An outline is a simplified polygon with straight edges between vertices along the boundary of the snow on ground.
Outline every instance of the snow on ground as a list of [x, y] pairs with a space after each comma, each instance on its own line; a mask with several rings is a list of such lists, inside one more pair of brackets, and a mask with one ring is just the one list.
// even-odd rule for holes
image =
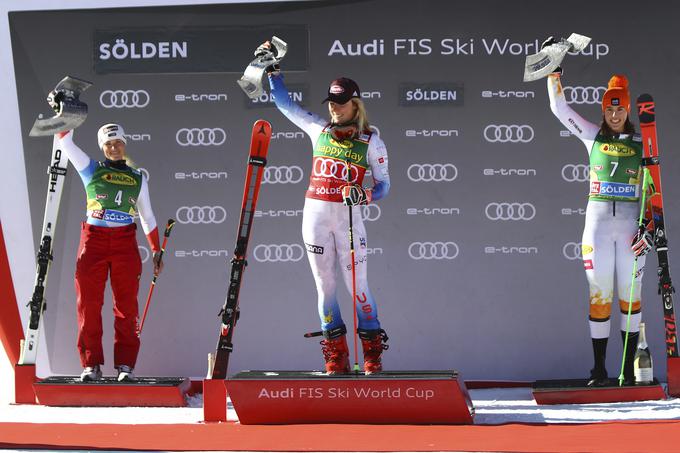
[[[582, 423], [625, 420], [680, 419], [680, 399], [676, 398], [666, 400], [623, 403], [554, 405], [550, 406], [538, 406], [534, 400], [530, 388], [472, 389], [470, 393], [476, 410], [475, 424], [532, 423]], [[202, 394], [187, 398], [188, 406], [183, 408], [150, 408], [128, 407], [121, 408], [71, 407], [67, 408], [30, 405], [14, 405], [0, 406], [0, 422], [67, 423], [155, 424], [191, 424], [201, 422], [203, 417], [202, 402]], [[228, 404], [228, 420], [238, 420], [231, 403]]]

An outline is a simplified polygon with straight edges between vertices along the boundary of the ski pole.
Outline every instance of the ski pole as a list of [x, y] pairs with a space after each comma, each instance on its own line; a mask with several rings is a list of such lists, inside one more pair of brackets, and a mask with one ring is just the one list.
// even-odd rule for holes
[[[358, 358], [357, 317], [357, 304], [356, 283], [355, 260], [355, 254], [353, 232], [353, 205], [348, 205], [349, 219], [348, 227], [349, 233], [350, 254], [351, 262], [352, 286], [352, 301], [354, 342], [354, 364], [353, 371], [359, 372]], [[347, 180], [348, 184], [352, 184], [351, 171], [351, 165], [349, 159], [345, 160], [347, 172]]]
[[[637, 271], [638, 257], [636, 256], [634, 260], [631, 278], [630, 293], [628, 303], [628, 309], [626, 323], [626, 333], [624, 341], [622, 360], [620, 370], [620, 374], [618, 378], [619, 386], [623, 386], [624, 376], [624, 370], [629, 333], [634, 291], [635, 282]], [[643, 167], [643, 174], [642, 191], [640, 207], [640, 213], [638, 221], [638, 229], [643, 226], [647, 190], [649, 186], [649, 170]]]
[[[140, 338], [143, 327], [148, 311], [150, 303], [151, 298], [154, 291], [158, 276], [155, 272], [151, 283], [143, 313], [137, 333], [137, 336]], [[166, 226], [164, 234], [164, 239], [161, 248], [159, 256], [159, 267], [162, 260], [165, 249], [170, 233], [172, 229], [175, 224], [175, 220], [169, 219]]]

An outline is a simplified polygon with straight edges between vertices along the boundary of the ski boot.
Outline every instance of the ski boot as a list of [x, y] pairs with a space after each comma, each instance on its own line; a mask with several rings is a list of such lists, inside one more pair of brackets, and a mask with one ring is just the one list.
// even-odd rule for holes
[[594, 339], [593, 337], [592, 342], [594, 357], [594, 367], [590, 372], [590, 378], [586, 385], [589, 387], [602, 387], [608, 385], [609, 381], [606, 369], [605, 370], [606, 353], [608, 338]]
[[83, 371], [80, 376], [80, 382], [91, 382], [99, 380], [102, 378], [102, 372], [99, 365], [94, 365], [96, 366], [91, 366], [85, 367]]
[[324, 340], [320, 341], [325, 362], [325, 370], [328, 375], [343, 374], [350, 373], [349, 352], [346, 339], [346, 328], [344, 325], [338, 328], [323, 331]]
[[[634, 386], [636, 382], [634, 371], [634, 360], [639, 338], [639, 332], [628, 332], [628, 342], [626, 350], [623, 371], [623, 378], [624, 376], [623, 385], [626, 386]], [[622, 343], [625, 343], [626, 332], [621, 330]]]
[[121, 365], [117, 367], [118, 373], [117, 381], [122, 382], [133, 382], [137, 380], [133, 372], [133, 368], [126, 365]]
[[382, 371], [381, 355], [383, 351], [388, 349], [390, 347], [384, 343], [388, 341], [388, 337], [383, 329], [378, 329], [368, 330], [359, 328], [357, 331], [362, 343], [362, 347], [364, 356], [364, 370], [366, 375], [368, 375]]

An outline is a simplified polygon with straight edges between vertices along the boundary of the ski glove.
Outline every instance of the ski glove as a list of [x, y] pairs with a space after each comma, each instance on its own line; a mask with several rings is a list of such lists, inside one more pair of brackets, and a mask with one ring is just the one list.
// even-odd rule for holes
[[280, 70], [280, 65], [274, 61], [276, 61], [277, 51], [276, 47], [271, 45], [269, 40], [261, 45], [255, 50], [254, 55], [259, 58], [261, 62], [271, 61], [275, 63], [270, 65], [265, 68], [265, 72], [269, 74], [281, 71]]
[[654, 242], [653, 237], [650, 231], [643, 226], [641, 226], [632, 241], [631, 246], [636, 258], [644, 256], [651, 250]]
[[371, 193], [370, 189], [365, 189], [361, 186], [357, 184], [349, 184], [342, 187], [342, 192], [343, 204], [347, 206], [353, 206], [365, 204], [369, 204], [371, 200]]
[[65, 99], [65, 95], [63, 91], [58, 91], [52, 90], [47, 97], [47, 101], [51, 108], [57, 113], [59, 113], [61, 106], [61, 102]]

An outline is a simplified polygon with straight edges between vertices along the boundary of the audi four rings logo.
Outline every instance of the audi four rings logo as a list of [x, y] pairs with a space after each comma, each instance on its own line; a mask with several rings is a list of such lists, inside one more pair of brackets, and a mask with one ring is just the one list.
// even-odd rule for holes
[[143, 246], [138, 246], [139, 251], [142, 263], [146, 263], [149, 259], [151, 255], [149, 250], [147, 247]]
[[563, 247], [562, 251], [564, 256], [568, 260], [577, 260], [582, 258], [581, 252], [582, 246], [581, 248], [581, 243], [571, 242], [567, 242]]
[[584, 182], [589, 180], [589, 166], [585, 164], [568, 164], [563, 166], [562, 171], [562, 177], [565, 181], [570, 182]]
[[494, 221], [501, 220], [505, 221], [510, 220], [516, 221], [520, 220], [527, 221], [532, 220], [536, 214], [536, 210], [534, 205], [530, 203], [521, 203], [517, 202], [511, 203], [500, 203], [494, 202], [487, 205], [485, 209], [485, 213], [487, 218]]
[[258, 244], [253, 251], [253, 255], [258, 262], [296, 262], [302, 260], [305, 254], [305, 250], [300, 244]]
[[365, 221], [375, 221], [379, 219], [381, 215], [381, 209], [379, 205], [375, 204], [365, 205], [361, 206], [362, 218]]
[[491, 143], [527, 143], [533, 140], [534, 136], [534, 131], [532, 127], [528, 125], [501, 125], [489, 124], [483, 131], [484, 138]]
[[602, 102], [602, 98], [606, 90], [606, 87], [582, 86], [565, 86], [563, 90], [565, 98], [568, 104], [599, 104]]
[[225, 209], [221, 206], [181, 206], [176, 212], [176, 218], [179, 223], [184, 224], [217, 224], [222, 223], [226, 220], [227, 214]]
[[125, 108], [144, 108], [150, 103], [150, 96], [148, 92], [144, 90], [106, 90], [101, 93], [99, 98], [101, 106], [107, 109], [116, 108], [116, 109]]
[[407, 175], [410, 180], [414, 182], [450, 182], [456, 179], [458, 174], [457, 166], [448, 163], [446, 164], [413, 164], [408, 167], [407, 171]]
[[414, 260], [453, 260], [459, 255], [459, 248], [457, 243], [448, 241], [450, 242], [414, 242], [409, 245], [408, 252], [409, 256]]
[[[346, 181], [347, 179], [347, 167], [345, 163], [334, 159], [322, 158], [318, 158], [314, 160], [313, 171], [314, 176], [321, 177], [329, 177], [339, 179]], [[358, 177], [358, 172], [356, 166], [350, 164], [352, 171], [351, 170], [352, 175], [351, 182], [356, 182]]]
[[262, 179], [262, 184], [295, 184], [300, 182], [303, 178], [303, 171], [301, 167], [293, 165], [295, 166], [278, 166], [265, 167]]
[[218, 146], [223, 144], [226, 140], [226, 132], [221, 128], [182, 128], [177, 131], [176, 136], [176, 142], [181, 146]]

